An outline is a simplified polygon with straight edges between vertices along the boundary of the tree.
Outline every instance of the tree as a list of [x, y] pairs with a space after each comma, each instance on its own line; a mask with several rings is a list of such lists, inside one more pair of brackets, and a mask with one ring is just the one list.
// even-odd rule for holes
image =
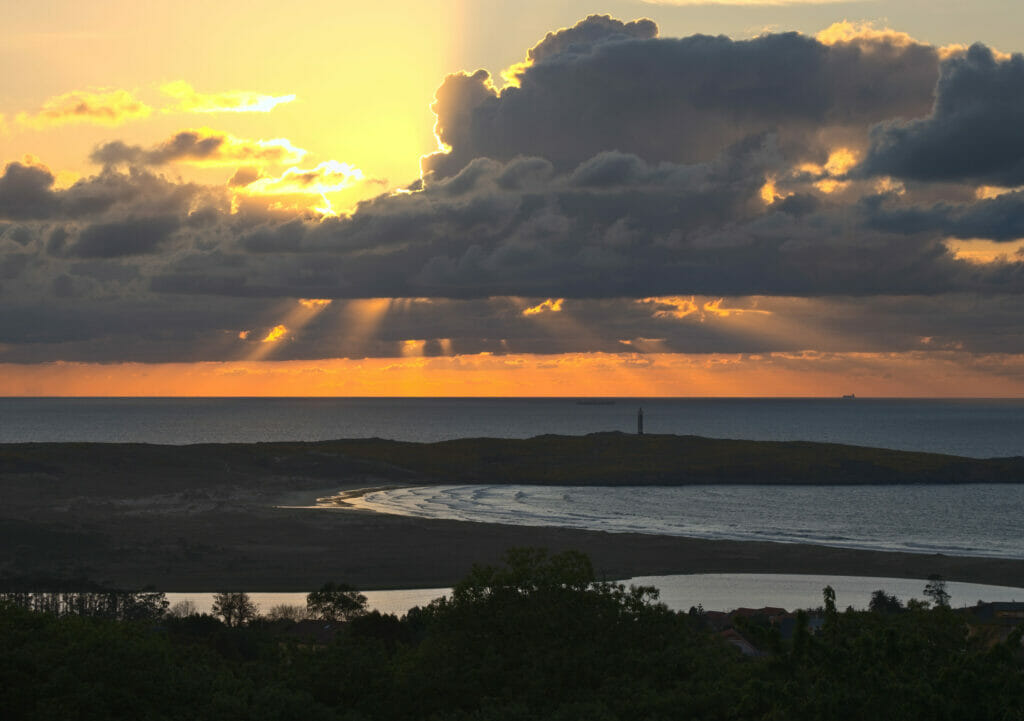
[[568, 551], [552, 554], [541, 548], [511, 548], [504, 553], [504, 566], [480, 565], [475, 564], [468, 575], [453, 588], [453, 600], [458, 603], [480, 600], [496, 594], [525, 595], [563, 590], [582, 592], [590, 588], [594, 581], [593, 568], [588, 556], [576, 551]]
[[881, 590], [875, 590], [872, 594], [869, 604], [869, 610], [878, 613], [895, 613], [903, 610], [902, 603], [895, 594], [890, 595]]
[[346, 621], [367, 613], [367, 598], [356, 589], [346, 584], [340, 584], [329, 582], [318, 590], [307, 594], [307, 612], [310, 617], [333, 622]]
[[929, 581], [926, 585], [923, 592], [925, 596], [929, 597], [932, 601], [935, 607], [949, 608], [950, 596], [946, 588], [946, 583], [942, 576], [935, 574], [929, 575]]
[[282, 604], [278, 604], [270, 608], [266, 615], [269, 620], [276, 621], [299, 621], [307, 618], [308, 614], [307, 608], [298, 605]]
[[213, 614], [221, 617], [227, 626], [240, 626], [244, 625], [256, 617], [258, 612], [256, 604], [252, 601], [247, 593], [241, 592], [221, 592], [214, 595]]
[[170, 616], [178, 618], [183, 618], [197, 614], [197, 607], [193, 600], [186, 598], [175, 603], [169, 608], [168, 613]]

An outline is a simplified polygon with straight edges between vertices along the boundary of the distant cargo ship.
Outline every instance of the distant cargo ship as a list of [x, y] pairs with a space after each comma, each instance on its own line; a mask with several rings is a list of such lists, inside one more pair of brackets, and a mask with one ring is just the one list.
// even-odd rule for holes
[[842, 395], [842, 399], [854, 399], [856, 398], [855, 394], [850, 393], [852, 394], [846, 394]]

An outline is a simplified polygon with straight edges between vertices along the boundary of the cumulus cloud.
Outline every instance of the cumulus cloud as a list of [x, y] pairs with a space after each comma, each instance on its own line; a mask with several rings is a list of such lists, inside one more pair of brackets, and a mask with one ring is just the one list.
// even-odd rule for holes
[[108, 126], [116, 126], [130, 121], [148, 117], [152, 112], [152, 108], [137, 98], [129, 91], [118, 89], [96, 89], [72, 91], [47, 99], [37, 111], [31, 113], [23, 112], [16, 115], [16, 122], [21, 125], [35, 129], [42, 129], [71, 124], [92, 124]]
[[696, 162], [709, 160], [724, 148], [753, 134], [774, 130], [785, 140], [805, 142], [809, 131], [856, 126], [866, 131], [867, 124], [898, 116], [915, 117], [929, 112], [939, 61], [936, 49], [921, 43], [867, 36], [829, 44], [795, 33], [767, 35], [741, 42], [722, 37], [657, 38], [649, 21], [628, 25], [595, 15], [547, 37], [516, 75], [519, 86], [496, 90], [487, 70], [449, 75], [438, 91], [433, 109], [437, 115], [436, 133], [444, 149], [423, 159], [424, 172], [439, 177], [452, 176], [478, 156], [506, 161], [518, 156], [542, 156], [564, 171], [603, 151], [616, 150], [637, 155], [647, 161]]
[[174, 100], [175, 104], [164, 112], [208, 113], [234, 112], [238, 113], [259, 112], [269, 112], [279, 105], [292, 102], [297, 98], [294, 94], [275, 96], [249, 91], [228, 91], [213, 93], [199, 93], [186, 81], [176, 81], [162, 85], [160, 91]]
[[298, 162], [305, 156], [307, 151], [295, 147], [286, 139], [254, 140], [235, 137], [228, 133], [205, 128], [181, 131], [164, 141], [148, 148], [117, 141], [108, 142], [97, 147], [89, 157], [93, 162], [104, 165], [130, 164], [155, 166], [176, 163], [210, 166], [263, 165], [268, 164], [288, 164]]
[[981, 238], [999, 242], [1014, 241], [1024, 238], [1024, 192], [1017, 191], [965, 203], [940, 203], [924, 206], [887, 203], [884, 196], [871, 197], [861, 202], [861, 209], [871, 227], [887, 231], [909, 234], [936, 233], [951, 237], [965, 239]]
[[57, 198], [51, 189], [54, 183], [54, 176], [44, 167], [29, 165], [15, 162], [7, 165], [0, 179], [0, 217], [14, 220], [47, 217], [53, 213], [57, 205]]
[[[594, 16], [542, 39], [513, 74], [519, 85], [496, 89], [486, 71], [448, 76], [437, 93], [438, 136], [449, 148], [424, 159], [425, 178], [411, 187], [363, 201], [348, 215], [329, 217], [289, 208], [288, 196], [321, 196], [366, 181], [360, 170], [340, 162], [296, 167], [298, 149], [205, 129], [184, 131], [150, 147], [111, 142], [94, 150], [101, 172], [65, 186], [37, 162], [10, 163], [0, 177], [0, 360], [221, 360], [527, 353], [669, 353], [1024, 352], [1024, 258], [1010, 254], [986, 264], [968, 262], [950, 246], [950, 237], [1012, 241], [1024, 235], [1024, 202], [1010, 170], [983, 165], [932, 179], [879, 163], [883, 151], [956, 115], [956, 97], [978, 117], [999, 113], [980, 95], [970, 98], [955, 77], [967, 67], [1013, 88], [1015, 64], [975, 50], [940, 61], [939, 51], [898, 32], [836, 25], [817, 38], [785, 32], [740, 42], [721, 37], [659, 38], [653, 23]], [[205, 187], [169, 179], [156, 171], [176, 163], [221, 164], [239, 168], [225, 188]], [[994, 131], [986, 136], [994, 145], [1011, 141]]]
[[1024, 123], [1024, 56], [1017, 54], [1005, 60], [998, 60], [991, 49], [976, 43], [965, 54], [950, 57], [943, 62], [932, 112], [926, 117], [913, 120], [892, 120], [881, 124], [872, 131], [870, 151], [862, 167], [863, 173], [887, 175], [921, 181], [964, 181], [1011, 186], [1024, 184], [1024, 135], [1019, 131]]

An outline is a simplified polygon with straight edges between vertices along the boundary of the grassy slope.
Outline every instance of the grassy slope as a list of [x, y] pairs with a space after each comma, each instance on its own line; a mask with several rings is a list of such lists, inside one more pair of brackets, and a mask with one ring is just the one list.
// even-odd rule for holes
[[1024, 458], [974, 459], [943, 455], [805, 442], [763, 442], [711, 439], [689, 436], [602, 433], [585, 436], [541, 436], [530, 439], [464, 439], [426, 444], [370, 439], [321, 442], [171, 446], [136, 444], [0, 444], [0, 480], [29, 479], [53, 492], [70, 491], [83, 495], [106, 488], [111, 482], [130, 479], [137, 493], [164, 492], [215, 483], [292, 487], [299, 481], [320, 481], [362, 475], [408, 482], [470, 482], [583, 485], [677, 485], [698, 483], [825, 484], [1024, 482]]

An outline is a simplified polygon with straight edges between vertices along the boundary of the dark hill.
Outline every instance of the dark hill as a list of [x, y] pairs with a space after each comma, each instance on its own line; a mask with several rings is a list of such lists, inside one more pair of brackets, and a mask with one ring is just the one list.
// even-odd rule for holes
[[945, 455], [807, 442], [768, 442], [715, 439], [687, 436], [600, 433], [583, 436], [540, 436], [529, 439], [463, 439], [426, 444], [375, 439], [361, 439], [303, 443], [215, 444], [172, 446], [137, 444], [0, 444], [0, 478], [8, 482], [21, 478], [52, 492], [71, 491], [80, 494], [99, 491], [120, 480], [129, 480], [136, 493], [164, 492], [211, 484], [293, 488], [300, 483], [362, 476], [411, 483], [512, 483], [558, 485], [670, 485], [732, 483], [753, 484], [831, 484], [1024, 483], [1024, 458], [977, 459]]

